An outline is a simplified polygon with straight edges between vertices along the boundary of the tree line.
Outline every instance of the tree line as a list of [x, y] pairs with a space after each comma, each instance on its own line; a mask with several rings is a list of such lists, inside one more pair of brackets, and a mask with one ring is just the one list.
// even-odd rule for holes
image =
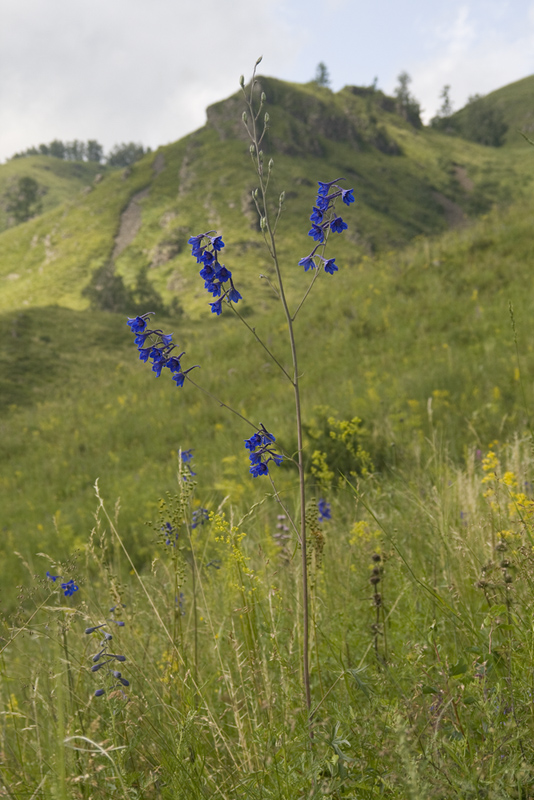
[[[490, 102], [477, 93], [469, 98], [466, 107], [460, 114], [454, 114], [449, 85], [445, 85], [440, 95], [441, 105], [437, 113], [430, 121], [430, 126], [448, 134], [456, 135], [487, 146], [499, 147], [504, 144], [508, 127], [502, 109]], [[397, 76], [398, 83], [394, 90], [395, 106], [394, 110], [415, 128], [422, 128], [420, 104], [410, 91], [409, 86], [412, 80], [408, 72], [404, 71]], [[322, 87], [330, 88], [330, 75], [325, 62], [319, 62], [313, 82]], [[377, 92], [377, 78], [369, 89]]]
[[45, 155], [68, 161], [82, 161], [105, 164], [111, 167], [126, 167], [134, 163], [151, 151], [150, 147], [144, 148], [142, 144], [133, 142], [117, 144], [105, 156], [103, 147], [97, 140], [89, 140], [85, 142], [76, 139], [70, 142], [66, 142], [56, 139], [48, 144], [40, 144], [36, 147], [34, 146], [13, 155], [11, 160], [36, 155]]

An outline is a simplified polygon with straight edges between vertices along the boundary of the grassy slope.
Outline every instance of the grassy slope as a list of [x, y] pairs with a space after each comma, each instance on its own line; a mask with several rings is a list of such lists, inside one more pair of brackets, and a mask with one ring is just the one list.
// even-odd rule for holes
[[[508, 131], [505, 138], [505, 145], [514, 146], [524, 141], [519, 132], [522, 131], [531, 138], [534, 131], [534, 76], [529, 76], [525, 78], [501, 88], [484, 96], [483, 101], [484, 105], [501, 111], [508, 126]], [[464, 108], [453, 115], [453, 119], [461, 120], [466, 112]]]
[[92, 184], [96, 175], [105, 171], [105, 167], [99, 164], [82, 162], [71, 162], [48, 156], [31, 156], [12, 160], [0, 166], [0, 233], [8, 228], [8, 216], [5, 209], [5, 194], [22, 177], [30, 177], [38, 182], [41, 192], [42, 211], [45, 213], [77, 196], [84, 189]]
[[[153, 515], [158, 496], [173, 485], [177, 448], [195, 447], [204, 502], [213, 505], [229, 492], [237, 502], [265, 488], [249, 481], [242, 439], [250, 432], [188, 387], [181, 393], [138, 362], [122, 315], [86, 313], [81, 291], [90, 273], [110, 258], [121, 212], [135, 193], [149, 185], [140, 231], [115, 264], [127, 285], [169, 245], [176, 251], [171, 260], [150, 269], [150, 277], [166, 301], [176, 296], [185, 312], [177, 319], [157, 319], [188, 352], [187, 364], [201, 363], [201, 383], [238, 406], [239, 410], [275, 430], [291, 453], [291, 397], [263, 353], [250, 345], [235, 320], [211, 318], [205, 292], [185, 243], [189, 234], [213, 227], [225, 232], [225, 257], [245, 298], [247, 313], [259, 312], [258, 330], [287, 362], [286, 346], [275, 345], [281, 321], [265, 282], [257, 279], [271, 269], [246, 198], [255, 181], [243, 160], [243, 142], [221, 138], [211, 126], [161, 150], [166, 166], [157, 176], [152, 167], [156, 153], [135, 165], [128, 178], [110, 173], [92, 192], [0, 236], [2, 270], [9, 274], [17, 262], [20, 278], [4, 282], [0, 371], [2, 412], [0, 485], [5, 562], [11, 569], [12, 550], [25, 538], [32, 553], [55, 542], [54, 514], [65, 551], [86, 538], [94, 504], [92, 485], [98, 476], [106, 495], [123, 497], [123, 526], [140, 559], [148, 554], [142, 520]], [[343, 268], [332, 278], [325, 275], [299, 318], [306, 420], [313, 419], [315, 406], [325, 403], [345, 418], [358, 413], [367, 423], [367, 444], [377, 464], [414, 463], [426, 437], [438, 431], [458, 459], [467, 445], [510, 434], [523, 426], [508, 315], [508, 299], [514, 301], [526, 376], [532, 372], [530, 316], [531, 250], [530, 149], [491, 150], [428, 130], [417, 133], [386, 111], [382, 121], [405, 155], [389, 156], [364, 143], [356, 147], [322, 139], [323, 156], [276, 156], [274, 190], [287, 189], [287, 209], [280, 225], [280, 250], [292, 302], [297, 302], [306, 280], [295, 262], [311, 248], [306, 232], [315, 179], [346, 173], [359, 201], [345, 214], [351, 229], [328, 246]], [[464, 165], [477, 188], [492, 178], [492, 194], [510, 195], [515, 184], [525, 198], [509, 212], [495, 212], [470, 228], [419, 241], [397, 253], [386, 243], [444, 227], [443, 216], [428, 209], [429, 194], [437, 189], [469, 202], [469, 194], [454, 181], [453, 164]], [[382, 243], [382, 254], [373, 255], [373, 241]], [[43, 240], [48, 232], [51, 252], [46, 256]], [[351, 95], [346, 103], [362, 101]]]
[[[70, 202], [0, 235], [0, 310], [54, 303], [73, 308], [85, 308], [89, 302], [80, 295], [93, 274], [110, 258], [122, 213], [134, 193], [149, 186], [149, 195], [141, 201], [142, 225], [133, 242], [117, 257], [116, 271], [132, 287], [140, 270], [149, 267], [149, 279], [168, 302], [174, 297], [191, 310], [199, 307], [199, 288], [185, 244], [190, 233], [210, 226], [222, 230], [228, 245], [228, 259], [248, 282], [269, 263], [258, 247], [257, 227], [248, 192], [255, 186], [243, 141], [229, 137], [227, 116], [240, 108], [232, 97], [223, 106], [222, 121], [157, 151], [165, 166], [158, 175], [151, 168], [157, 154], [151, 154], [134, 166], [127, 180], [121, 173], [109, 173], [87, 196], [77, 195]], [[340, 243], [340, 257], [346, 260], [404, 244], [416, 235], [437, 233], [448, 228], [442, 202], [456, 203], [457, 212], [480, 213], [496, 202], [506, 202], [526, 190], [532, 178], [530, 150], [504, 151], [480, 146], [431, 131], [415, 131], [398, 116], [345, 89], [336, 95], [316, 87], [288, 87], [277, 80], [263, 79], [276, 100], [269, 113], [274, 121], [270, 136], [274, 147], [288, 137], [290, 153], [275, 154], [274, 196], [285, 189], [288, 211], [279, 229], [290, 241], [283, 253], [290, 260], [301, 258], [308, 245], [305, 231], [316, 180], [339, 174], [355, 187], [359, 207], [357, 223], [349, 238]], [[310, 119], [333, 119], [331, 127], [304, 142], [296, 111]], [[404, 155], [387, 155], [372, 145], [378, 127], [400, 146]], [[458, 166], [463, 167], [470, 184], [466, 190], [458, 180]], [[252, 270], [248, 265], [250, 251], [258, 254]]]

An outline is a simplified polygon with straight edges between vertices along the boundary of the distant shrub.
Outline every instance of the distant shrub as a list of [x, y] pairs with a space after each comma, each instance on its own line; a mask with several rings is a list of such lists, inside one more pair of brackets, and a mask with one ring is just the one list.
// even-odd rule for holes
[[6, 192], [6, 210], [16, 224], [24, 222], [40, 212], [42, 207], [40, 197], [42, 192], [37, 181], [31, 177], [27, 176], [23, 176]]
[[150, 152], [150, 148], [145, 148], [139, 143], [130, 142], [115, 145], [107, 156], [106, 161], [109, 166], [116, 167], [127, 167], [139, 160], [145, 155]]
[[421, 110], [420, 105], [410, 92], [408, 87], [412, 80], [408, 73], [404, 71], [399, 74], [398, 79], [399, 82], [394, 93], [397, 100], [397, 112], [408, 122], [416, 128], [422, 128], [422, 123], [420, 116]]
[[499, 108], [490, 106], [481, 96], [471, 96], [465, 111], [465, 116], [461, 119], [459, 132], [466, 138], [487, 146], [499, 147], [503, 145], [508, 128], [503, 112]]

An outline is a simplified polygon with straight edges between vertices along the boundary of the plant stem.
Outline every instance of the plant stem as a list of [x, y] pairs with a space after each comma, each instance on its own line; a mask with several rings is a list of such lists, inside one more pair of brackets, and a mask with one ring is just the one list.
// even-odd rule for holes
[[262, 211], [261, 223], [275, 268], [280, 298], [286, 319], [292, 359], [293, 371], [292, 383], [294, 392], [297, 436], [300, 512], [300, 523], [302, 588], [303, 677], [308, 717], [310, 721], [311, 703], [309, 664], [309, 610], [306, 532], [306, 505], [303, 446], [302, 420], [297, 353], [292, 316], [289, 309], [286, 297], [276, 249], [275, 235], [270, 222], [267, 204], [267, 183], [264, 179], [263, 156], [259, 147], [265, 131], [259, 137], [256, 123], [261, 109], [255, 114], [252, 104], [255, 81], [255, 69], [250, 88], [250, 97], [245, 96], [251, 117], [252, 130], [247, 127], [254, 149], [253, 157], [260, 184]]

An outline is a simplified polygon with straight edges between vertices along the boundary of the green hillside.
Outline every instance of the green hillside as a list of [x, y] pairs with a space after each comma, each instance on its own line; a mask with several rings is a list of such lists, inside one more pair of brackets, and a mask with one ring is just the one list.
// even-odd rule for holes
[[8, 203], [8, 196], [21, 178], [29, 177], [37, 182], [39, 198], [42, 208], [42, 212], [47, 212], [90, 190], [97, 175], [103, 173], [106, 168], [101, 165], [90, 162], [76, 162], [66, 161], [49, 156], [29, 156], [22, 159], [15, 159], [0, 165], [0, 232], [4, 231], [9, 227], [10, 217], [6, 207]]
[[[0, 235], [0, 310], [54, 303], [79, 310], [92, 304], [105, 309], [117, 307], [117, 297], [107, 297], [110, 279], [117, 275], [114, 285], [131, 303], [151, 285], [168, 307], [187, 305], [190, 314], [199, 308], [199, 291], [185, 243], [191, 231], [217, 226], [233, 246], [230, 257], [249, 281], [268, 263], [262, 250], [251, 272], [246, 253], [260, 244], [250, 192], [254, 184], [240, 127], [241, 106], [238, 95], [208, 109], [208, 124], [195, 133], [144, 158], [126, 171], [109, 173], [87, 193], [76, 193], [67, 203]], [[272, 190], [286, 192], [287, 210], [281, 222], [283, 236], [292, 231], [287, 256], [294, 260], [307, 245], [306, 224], [316, 179], [329, 175], [344, 175], [358, 196], [358, 217], [348, 239], [340, 243], [340, 256], [355, 262], [364, 255], [402, 246], [418, 235], [436, 234], [490, 209], [494, 203], [506, 203], [526, 192], [532, 177], [532, 156], [528, 146], [505, 151], [481, 146], [431, 130], [415, 130], [394, 111], [394, 103], [380, 92], [348, 87], [336, 94], [315, 85], [295, 86], [264, 78], [272, 122], [267, 148], [276, 159]]]
[[466, 123], [470, 113], [480, 111], [489, 111], [494, 113], [504, 122], [507, 129], [503, 137], [503, 143], [511, 148], [521, 144], [524, 140], [521, 133], [532, 139], [534, 132], [534, 76], [529, 76], [523, 79], [496, 90], [468, 105], [451, 116], [449, 121], [452, 127], [462, 130]]
[[[88, 192], [0, 235], [2, 349], [0, 363], [1, 462], [0, 485], [6, 563], [23, 530], [43, 549], [53, 539], [55, 517], [65, 550], [84, 537], [91, 518], [95, 477], [109, 497], [122, 496], [124, 529], [137, 541], [140, 521], [151, 514], [161, 493], [172, 484], [178, 447], [194, 447], [203, 469], [198, 479], [214, 505], [230, 491], [235, 502], [259, 488], [246, 486], [246, 458], [239, 445], [246, 432], [234, 433], [221, 408], [207, 407], [189, 385], [182, 391], [153, 378], [132, 347], [124, 317], [141, 311], [158, 310], [158, 324], [174, 330], [206, 387], [224, 399], [235, 398], [239, 409], [253, 419], [263, 419], [268, 381], [270, 423], [292, 450], [291, 400], [259, 349], [251, 346], [235, 319], [212, 317], [197, 266], [186, 243], [190, 235], [211, 227], [224, 233], [226, 261], [245, 300], [245, 314], [271, 341], [281, 322], [266, 280], [272, 272], [249, 195], [255, 183], [243, 137], [235, 121], [241, 115], [238, 95], [209, 109], [207, 126], [177, 143], [161, 148], [124, 172], [109, 172]], [[417, 467], [425, 441], [438, 433], [455, 459], [461, 459], [468, 446], [523, 430], [525, 421], [511, 339], [508, 302], [513, 301], [519, 328], [527, 398], [531, 391], [531, 235], [533, 152], [526, 143], [516, 149], [488, 148], [431, 130], [415, 130], [399, 116], [383, 93], [347, 87], [337, 94], [313, 85], [295, 86], [262, 77], [272, 123], [266, 149], [274, 159], [273, 198], [284, 189], [286, 200], [279, 228], [279, 249], [291, 303], [297, 303], [307, 279], [296, 262], [309, 252], [308, 222], [317, 180], [344, 175], [357, 200], [348, 213], [349, 231], [330, 244], [341, 272], [322, 281], [299, 316], [307, 426], [324, 425], [322, 405], [343, 420], [356, 415], [364, 419], [364, 440], [378, 471], [400, 462]]]

